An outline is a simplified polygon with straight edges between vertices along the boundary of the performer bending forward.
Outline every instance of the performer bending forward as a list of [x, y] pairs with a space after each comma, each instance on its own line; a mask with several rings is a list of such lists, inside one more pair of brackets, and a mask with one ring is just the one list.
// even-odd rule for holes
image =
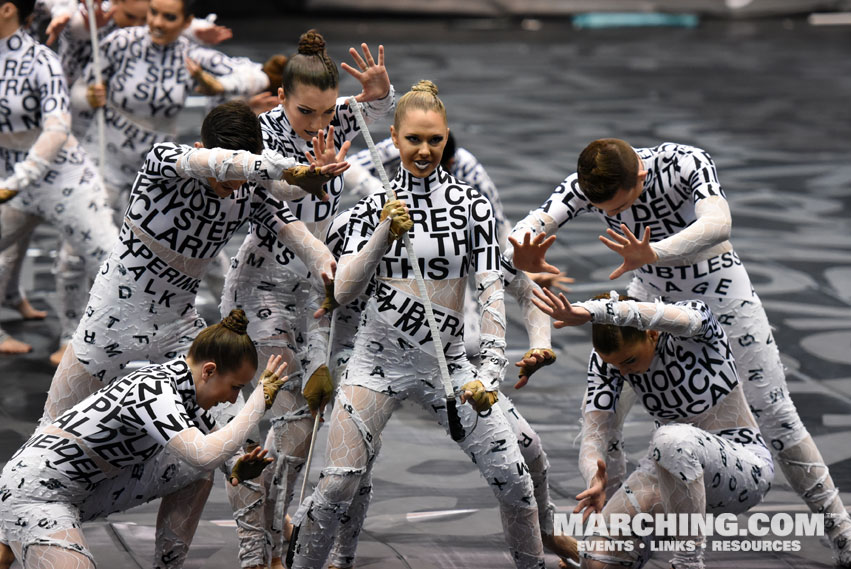
[[[543, 302], [538, 305], [556, 319], [556, 328], [592, 322], [593, 349], [589, 363], [579, 467], [588, 488], [576, 497], [580, 500], [577, 511], [601, 512], [608, 523], [611, 514], [666, 513], [742, 513], [760, 502], [770, 487], [774, 471], [772, 461], [741, 388], [728, 338], [708, 307], [698, 300], [673, 304], [635, 302], [631, 300], [598, 299], [570, 306], [563, 294], [535, 293]], [[619, 396], [627, 381], [658, 425], [652, 436], [648, 454], [619, 489], [606, 503], [607, 474], [605, 460]], [[588, 547], [583, 554], [583, 568], [641, 567], [650, 556], [650, 544], [639, 545], [640, 537], [628, 536], [636, 542], [631, 552], [608, 550], [604, 547]], [[678, 529], [676, 538], [695, 542], [692, 551], [678, 551], [670, 562], [678, 569], [703, 569], [703, 535], [698, 531]]]
[[[410, 234], [441, 329], [440, 348], [446, 355], [454, 389], [483, 413], [477, 416], [472, 407], [462, 406], [458, 410], [467, 435], [458, 445], [473, 458], [500, 503], [504, 533], [518, 567], [543, 567], [543, 555], [532, 481], [507, 421], [498, 410], [488, 413], [504, 369], [505, 322], [497, 236], [489, 201], [438, 167], [448, 132], [445, 109], [432, 82], [422, 81], [399, 100], [391, 133], [402, 157], [402, 167], [392, 183], [398, 199], [389, 201], [376, 192], [356, 205], [335, 283], [337, 300], [341, 305], [352, 301], [377, 276], [376, 291], [367, 304], [331, 419], [326, 467], [316, 491], [302, 505], [294, 521], [300, 528], [294, 548], [294, 567], [319, 567], [325, 562], [338, 525], [356, 497], [361, 478], [377, 455], [379, 435], [401, 400], [410, 397], [432, 412], [439, 423], [447, 427], [445, 400], [434, 349], [409, 261], [399, 237], [413, 226]], [[474, 272], [482, 313], [482, 365], [476, 371], [467, 360], [463, 343], [463, 305], [467, 274]], [[491, 452], [497, 439], [507, 441], [502, 452]], [[410, 215], [402, 200], [411, 206]]]
[[[190, 477], [212, 470], [234, 454], [269, 407], [286, 378], [277, 378], [284, 368], [280, 356], [270, 357], [264, 376], [238, 416], [225, 427], [211, 433], [214, 423], [205, 411], [219, 403], [234, 400], [242, 387], [252, 379], [257, 367], [257, 353], [246, 331], [247, 320], [243, 311], [235, 310], [223, 321], [200, 332], [185, 358], [145, 367], [99, 390], [38, 430], [6, 464], [0, 477], [0, 494], [4, 503], [0, 513], [0, 530], [25, 569], [83, 569], [95, 567], [81, 528], [81, 522], [131, 507], [136, 496], [167, 493], [175, 490], [175, 480], [186, 480], [174, 474], [174, 464], [165, 465], [170, 454], [180, 458], [194, 469]], [[258, 450], [242, 458], [232, 474], [237, 478], [256, 476], [266, 463], [265, 452]]]

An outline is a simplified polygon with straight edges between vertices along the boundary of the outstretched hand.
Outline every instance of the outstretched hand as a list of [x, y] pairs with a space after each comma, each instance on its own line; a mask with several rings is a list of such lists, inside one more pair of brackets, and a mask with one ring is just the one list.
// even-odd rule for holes
[[245, 454], [238, 458], [231, 472], [230, 479], [231, 486], [236, 486], [240, 483], [255, 478], [260, 475], [265, 467], [274, 462], [273, 458], [267, 456], [268, 450], [262, 448], [258, 445], [255, 445], [250, 452]]
[[48, 46], [52, 46], [58, 39], [60, 35], [67, 25], [71, 18], [71, 14], [63, 14], [52, 19], [45, 30], [47, 37], [45, 44]]
[[602, 459], [598, 459], [597, 464], [598, 469], [588, 488], [575, 497], [579, 502], [572, 513], [581, 513], [584, 509], [583, 520], [584, 524], [592, 513], [600, 513], [605, 505], [607, 480], [606, 465]]
[[644, 265], [653, 263], [658, 260], [658, 256], [652, 248], [650, 243], [651, 233], [651, 228], [646, 226], [643, 238], [639, 241], [625, 224], [621, 224], [622, 236], [610, 228], [606, 232], [611, 239], [608, 239], [604, 236], [599, 236], [600, 241], [610, 249], [623, 257], [625, 261], [609, 275], [610, 280], [614, 280], [628, 271], [634, 270]]
[[233, 34], [231, 29], [225, 26], [224, 26], [214, 24], [209, 26], [196, 29], [194, 32], [195, 37], [201, 42], [208, 45], [216, 45], [232, 38]]
[[532, 302], [543, 312], [557, 321], [552, 325], [556, 328], [562, 328], [568, 326], [576, 326], [584, 324], [591, 320], [591, 313], [584, 308], [572, 306], [566, 298], [563, 293], [555, 294], [547, 289], [536, 289], [532, 291], [536, 298], [532, 298]]
[[335, 152], [334, 129], [334, 125], [328, 127], [327, 133], [323, 130], [318, 131], [318, 136], [312, 137], [312, 143], [315, 155], [306, 150], [305, 155], [312, 166], [320, 170], [322, 174], [340, 175], [351, 166], [344, 160], [351, 145], [351, 141], [347, 140], [342, 145], [339, 152]]
[[283, 385], [288, 380], [288, 376], [280, 377], [287, 366], [286, 362], [282, 363], [283, 359], [281, 355], [270, 356], [265, 369], [261, 375], [259, 383], [264, 393], [265, 409], [268, 410], [272, 407], [277, 394]]
[[547, 238], [546, 234], [541, 233], [532, 238], [530, 233], [528, 232], [524, 235], [522, 243], [517, 241], [514, 237], [509, 236], [508, 240], [514, 248], [513, 264], [517, 269], [533, 273], [545, 273], [560, 274], [561, 271], [556, 267], [547, 263], [545, 258], [547, 250], [556, 240], [555, 234]]
[[355, 100], [362, 103], [384, 98], [389, 94], [391, 85], [384, 61], [384, 46], [379, 44], [378, 53], [378, 62], [376, 63], [366, 43], [362, 43], [361, 48], [363, 52], [363, 58], [355, 48], [350, 48], [349, 52], [358, 68], [356, 69], [346, 63], [342, 63], [341, 67], [356, 79], [362, 85], [362, 91], [359, 95], [355, 96]]
[[555, 289], [564, 292], [570, 292], [570, 288], [566, 285], [576, 282], [574, 278], [570, 277], [563, 271], [559, 271], [557, 274], [547, 273], [526, 273], [528, 277], [542, 288]]

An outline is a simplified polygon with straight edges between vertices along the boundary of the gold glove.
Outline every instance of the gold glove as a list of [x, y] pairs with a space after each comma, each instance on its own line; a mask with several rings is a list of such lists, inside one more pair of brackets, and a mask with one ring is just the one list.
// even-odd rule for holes
[[333, 179], [333, 175], [321, 173], [320, 169], [311, 167], [306, 165], [298, 165], [284, 171], [283, 179], [289, 184], [298, 186], [308, 193], [324, 201], [327, 195], [323, 187], [325, 183]]
[[521, 359], [521, 361], [531, 357], [535, 357], [537, 361], [535, 364], [522, 366], [519, 371], [519, 377], [529, 377], [542, 367], [552, 364], [556, 361], [556, 354], [550, 348], [532, 348], [525, 353]]
[[280, 379], [276, 374], [269, 370], [264, 370], [261, 376], [260, 381], [264, 393], [265, 409], [269, 410], [272, 406], [279, 390], [287, 380], [287, 376]]
[[334, 387], [329, 369], [326, 365], [322, 365], [314, 371], [303, 389], [303, 394], [312, 413], [317, 413], [332, 399], [334, 392]]
[[4, 203], [14, 198], [19, 192], [15, 190], [5, 189], [0, 189], [0, 203]]
[[98, 98], [95, 92], [96, 85], [88, 85], [86, 91], [86, 100], [90, 107], [95, 109], [105, 106]]
[[[236, 479], [239, 483], [256, 478], [261, 474], [263, 470], [271, 461], [268, 459], [247, 459], [242, 455], [235, 463], [230, 475], [230, 479]], [[257, 443], [246, 445], [245, 450], [246, 454], [250, 453], [253, 449], [259, 446]]]
[[474, 409], [478, 412], [483, 412], [489, 410], [496, 402], [498, 398], [498, 393], [495, 391], [486, 391], [482, 382], [478, 380], [469, 382], [461, 387], [462, 391], [471, 391], [472, 393], [471, 399], [472, 399]]
[[332, 281], [324, 284], [325, 290], [325, 297], [323, 301], [320, 306], [320, 309], [325, 309], [325, 314], [329, 314], [339, 305], [334, 296], [334, 281]]
[[413, 222], [410, 218], [408, 213], [403, 204], [400, 200], [389, 200], [384, 206], [381, 212], [380, 222], [389, 217], [391, 218], [390, 233], [393, 240], [399, 239], [402, 235], [413, 227]]

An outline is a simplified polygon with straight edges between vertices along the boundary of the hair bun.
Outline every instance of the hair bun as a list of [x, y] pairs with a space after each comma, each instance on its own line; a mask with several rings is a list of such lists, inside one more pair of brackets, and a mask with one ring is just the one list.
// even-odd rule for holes
[[430, 93], [435, 96], [439, 95], [438, 94], [438, 88], [435, 83], [427, 79], [423, 79], [416, 84], [412, 86], [411, 91], [418, 92], [426, 92]]
[[326, 43], [322, 35], [316, 29], [311, 29], [300, 36], [298, 48], [298, 53], [304, 55], [313, 55], [322, 54], [325, 50]]
[[227, 317], [223, 318], [220, 325], [238, 334], [242, 335], [247, 334], [247, 328], [249, 321], [243, 309], [232, 309]]

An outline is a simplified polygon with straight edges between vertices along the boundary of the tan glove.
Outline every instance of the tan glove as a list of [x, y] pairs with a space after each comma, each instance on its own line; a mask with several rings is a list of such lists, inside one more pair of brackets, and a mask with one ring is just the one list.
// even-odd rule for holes
[[390, 200], [384, 206], [380, 215], [380, 222], [389, 217], [391, 219], [390, 232], [393, 240], [399, 239], [402, 235], [413, 227], [413, 223], [403, 203], [399, 200]]
[[521, 361], [531, 358], [535, 358], [537, 362], [531, 365], [523, 365], [518, 372], [518, 377], [529, 377], [542, 367], [550, 365], [556, 361], [556, 354], [550, 348], [532, 348], [525, 353], [521, 359]]
[[230, 476], [231, 480], [235, 479], [237, 483], [241, 483], [247, 480], [253, 479], [259, 476], [268, 464], [274, 461], [269, 458], [253, 458], [250, 454], [260, 446], [256, 443], [246, 445], [245, 450], [247, 454], [238, 458], [232, 469]]
[[489, 410], [496, 402], [499, 394], [495, 391], [486, 391], [482, 382], [477, 379], [462, 386], [462, 392], [472, 392], [472, 396], [465, 396], [465, 402], [472, 400], [473, 408], [478, 412], [483, 412]]
[[224, 87], [217, 78], [205, 70], [196, 62], [186, 57], [186, 66], [191, 76], [197, 84], [195, 90], [202, 95], [212, 96], [221, 94], [225, 91]]
[[322, 365], [314, 371], [303, 389], [303, 394], [314, 417], [330, 401], [334, 393], [334, 386], [331, 377], [330, 371], [326, 365]]
[[328, 195], [322, 186], [335, 177], [329, 174], [323, 174], [319, 169], [304, 165], [298, 165], [284, 171], [283, 179], [291, 185], [295, 185], [301, 188], [308, 193], [324, 201]]
[[106, 90], [104, 84], [92, 84], [87, 86], [86, 93], [86, 99], [88, 104], [94, 109], [105, 106], [106, 102]]
[[278, 375], [269, 370], [264, 370], [261, 376], [260, 381], [264, 394], [265, 408], [268, 411], [272, 406], [279, 390], [288, 379], [287, 376], [279, 379]]
[[4, 203], [14, 198], [19, 192], [15, 190], [5, 189], [0, 189], [0, 203]]
[[326, 314], [330, 314], [339, 304], [336, 300], [334, 296], [334, 281], [324, 283], [325, 293], [325, 297], [323, 301], [320, 306], [320, 309], [324, 310]]

